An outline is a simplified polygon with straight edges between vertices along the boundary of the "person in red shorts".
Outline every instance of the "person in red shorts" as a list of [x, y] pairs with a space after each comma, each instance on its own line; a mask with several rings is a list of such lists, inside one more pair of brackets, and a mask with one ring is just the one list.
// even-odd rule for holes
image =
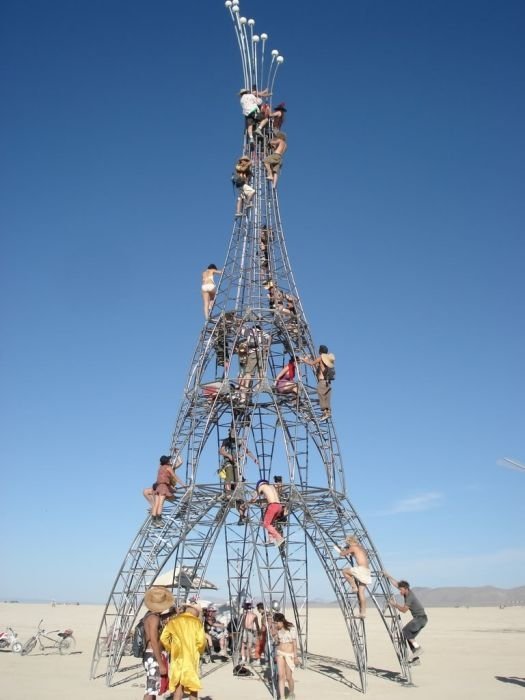
[[263, 516], [263, 527], [268, 531], [269, 537], [269, 542], [275, 544], [278, 548], [284, 543], [284, 539], [275, 528], [273, 524], [276, 520], [283, 516], [284, 508], [280, 501], [277, 489], [265, 479], [260, 479], [256, 485], [256, 495], [247, 503], [254, 504], [261, 496], [266, 500], [268, 504]]

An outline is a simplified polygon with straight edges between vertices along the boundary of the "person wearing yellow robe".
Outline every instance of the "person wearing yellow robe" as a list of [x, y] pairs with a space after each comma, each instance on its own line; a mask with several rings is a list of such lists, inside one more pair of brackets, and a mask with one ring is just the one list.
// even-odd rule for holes
[[174, 692], [174, 700], [182, 700], [184, 690], [189, 693], [191, 698], [195, 700], [198, 696], [198, 691], [201, 687], [199, 675], [199, 664], [200, 656], [206, 645], [206, 639], [203, 624], [200, 618], [202, 608], [196, 603], [187, 603], [184, 612], [171, 619], [163, 629], [160, 639], [161, 643], [170, 654], [169, 677], [169, 690]]

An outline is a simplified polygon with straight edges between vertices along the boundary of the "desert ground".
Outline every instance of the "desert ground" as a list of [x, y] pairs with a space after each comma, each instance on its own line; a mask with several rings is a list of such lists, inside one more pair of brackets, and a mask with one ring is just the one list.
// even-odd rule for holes
[[[502, 700], [525, 697], [525, 607], [485, 608], [428, 608], [429, 622], [419, 637], [424, 650], [421, 665], [413, 669], [413, 685], [408, 687], [395, 680], [398, 666], [379, 618], [371, 610], [366, 622], [369, 668], [367, 695], [368, 699], [454, 700], [471, 696], [477, 700]], [[104, 607], [95, 605], [57, 605], [0, 603], [0, 631], [12, 625], [22, 642], [31, 636], [41, 617], [47, 630], [71, 627], [77, 642], [75, 654], [60, 656], [56, 650], [34, 651], [26, 657], [0, 650], [0, 700], [22, 700], [33, 696], [43, 700], [55, 700], [70, 697], [80, 700], [142, 700], [142, 679], [107, 688], [103, 679], [89, 680], [93, 647]], [[310, 612], [309, 652], [313, 655], [306, 669], [299, 668], [295, 671], [297, 700], [339, 700], [361, 694], [351, 686], [357, 681], [356, 671], [352, 669], [352, 648], [337, 608], [312, 608]], [[258, 678], [233, 678], [231, 663], [206, 665], [201, 700], [245, 700], [248, 694], [251, 700], [267, 700], [270, 696], [265, 686]], [[344, 662], [337, 665], [336, 658]], [[131, 664], [136, 660], [128, 657]]]

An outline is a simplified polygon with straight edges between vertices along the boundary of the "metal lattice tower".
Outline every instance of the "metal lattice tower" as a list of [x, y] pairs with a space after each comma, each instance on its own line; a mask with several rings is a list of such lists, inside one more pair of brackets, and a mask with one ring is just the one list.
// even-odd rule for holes
[[[309, 367], [298, 363], [298, 395], [276, 393], [273, 380], [289, 358], [317, 355], [289, 262], [282, 227], [277, 191], [266, 178], [263, 160], [268, 153], [270, 133], [250, 144], [245, 134], [242, 151], [252, 159], [253, 205], [236, 218], [214, 304], [197, 343], [173, 435], [172, 454], [179, 453], [185, 461], [188, 488], [183, 497], [164, 507], [163, 526], [156, 529], [148, 515], [126, 554], [107, 603], [93, 656], [91, 678], [105, 676], [108, 685], [115, 685], [143, 673], [124, 656], [127, 640], [141, 609], [145, 593], [168, 562], [173, 565], [178, 603], [186, 598], [191, 581], [204, 580], [214, 547], [224, 547], [233, 627], [238, 628], [243, 603], [249, 597], [263, 602], [267, 610], [279, 608], [296, 624], [303, 664], [308, 666], [308, 584], [309, 558], [315, 557], [324, 569], [341, 609], [354, 652], [357, 681], [353, 686], [365, 693], [367, 670], [366, 623], [357, 616], [358, 599], [342, 575], [333, 547], [350, 534], [356, 536], [369, 555], [372, 582], [368, 587], [369, 605], [374, 605], [383, 621], [400, 666], [399, 680], [410, 683], [410, 671], [397, 611], [388, 604], [391, 590], [376, 550], [365, 527], [347, 497], [339, 445], [332, 419], [322, 422], [315, 380]], [[254, 34], [254, 20], [241, 17], [238, 2], [226, 2], [241, 53], [244, 87], [273, 90], [277, 72], [284, 60], [275, 49], [265, 63], [267, 34]], [[282, 531], [287, 543], [281, 548], [265, 546], [260, 511], [251, 506], [247, 522], [240, 524], [235, 504], [238, 499], [248, 500], [259, 477], [272, 480], [275, 475], [283, 476], [282, 498], [290, 510]], [[220, 444], [231, 430], [236, 444], [240, 480], [228, 498], [217, 474]], [[248, 329], [260, 328], [256, 373], [239, 380], [239, 341]], [[272, 654], [268, 655], [272, 673], [265, 678], [273, 697], [277, 696]], [[240, 637], [234, 633], [233, 664], [239, 663]], [[246, 463], [249, 450], [256, 454], [258, 466]]]

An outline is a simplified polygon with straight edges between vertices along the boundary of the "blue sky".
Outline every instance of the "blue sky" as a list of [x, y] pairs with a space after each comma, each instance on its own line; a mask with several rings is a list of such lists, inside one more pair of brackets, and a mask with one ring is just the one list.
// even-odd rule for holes
[[[503, 455], [524, 461], [523, 295], [524, 243], [525, 6], [519, 1], [334, 0], [330, 3], [241, 0], [242, 10], [285, 56], [275, 97], [287, 103], [288, 154], [280, 185], [280, 204], [291, 262], [316, 344], [325, 342], [338, 357], [333, 416], [342, 448], [350, 496], [391, 572], [422, 586], [491, 584], [507, 587], [525, 584], [523, 526], [524, 474], [496, 466]], [[2, 571], [0, 598], [50, 598], [104, 602], [125, 552], [146, 512], [141, 490], [153, 480], [159, 455], [167, 451], [190, 361], [201, 327], [200, 271], [212, 261], [222, 264], [231, 232], [235, 200], [229, 178], [241, 144], [242, 122], [236, 93], [242, 85], [239, 55], [229, 17], [222, 2], [51, 1], [4, 2], [0, 54], [3, 102], [0, 153], [2, 247], [0, 281], [3, 340], [1, 347]], [[314, 571], [313, 595], [332, 598], [321, 575]]]

